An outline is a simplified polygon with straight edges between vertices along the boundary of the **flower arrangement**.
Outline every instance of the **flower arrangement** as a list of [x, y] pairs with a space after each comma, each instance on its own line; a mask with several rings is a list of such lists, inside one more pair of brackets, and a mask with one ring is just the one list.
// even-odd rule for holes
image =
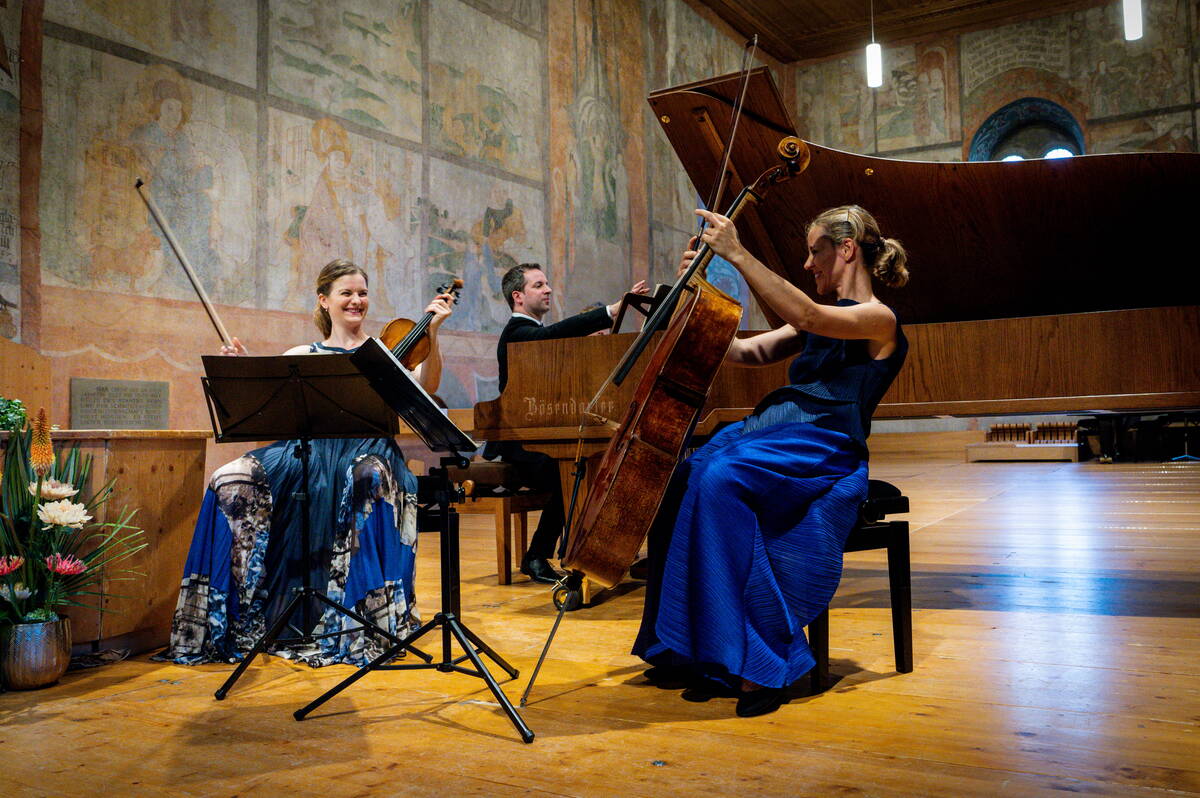
[[18, 399], [7, 399], [0, 396], [0, 430], [6, 430], [14, 432], [21, 429], [25, 425], [26, 413], [23, 403]]
[[80, 495], [88, 483], [92, 461], [91, 456], [81, 456], [77, 444], [60, 456], [52, 445], [48, 420], [44, 409], [28, 424], [21, 409], [21, 427], [11, 428], [0, 474], [0, 624], [35, 623], [57, 620], [56, 608], [67, 606], [95, 606], [84, 602], [85, 597], [99, 596], [100, 580], [129, 579], [135, 575], [132, 571], [112, 568], [145, 547], [142, 530], [130, 524], [136, 510], [123, 510], [115, 521], [93, 523], [94, 514], [111, 496], [115, 481], [111, 481], [84, 501]]

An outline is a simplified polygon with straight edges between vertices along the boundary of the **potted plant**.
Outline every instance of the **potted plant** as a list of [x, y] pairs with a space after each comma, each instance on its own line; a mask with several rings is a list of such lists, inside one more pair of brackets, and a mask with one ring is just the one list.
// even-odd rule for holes
[[0, 477], [0, 676], [8, 689], [28, 689], [54, 684], [65, 671], [70, 659], [71, 641], [69, 619], [59, 616], [57, 609], [67, 606], [100, 606], [101, 582], [133, 578], [134, 572], [115, 566], [145, 547], [142, 530], [130, 524], [134, 510], [123, 510], [114, 521], [94, 522], [94, 517], [113, 492], [114, 480], [85, 498], [92, 462], [91, 456], [81, 456], [77, 443], [60, 456], [52, 446], [49, 423], [44, 408], [35, 420], [10, 429]]

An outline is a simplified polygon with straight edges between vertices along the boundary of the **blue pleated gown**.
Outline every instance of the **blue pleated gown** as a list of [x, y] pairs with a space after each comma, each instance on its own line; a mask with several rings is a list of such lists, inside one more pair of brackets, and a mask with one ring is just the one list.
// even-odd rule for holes
[[644, 616], [633, 652], [654, 664], [690, 665], [709, 676], [735, 685], [742, 678], [767, 687], [784, 687], [809, 671], [816, 662], [802, 630], [828, 606], [841, 577], [843, 546], [867, 492], [867, 438], [871, 414], [902, 364], [908, 343], [898, 327], [896, 351], [886, 359], [871, 360], [864, 341], [844, 341], [809, 334], [804, 351], [789, 366], [790, 385], [770, 394], [747, 420], [726, 427], [677, 468], [650, 536], [650, 571]]

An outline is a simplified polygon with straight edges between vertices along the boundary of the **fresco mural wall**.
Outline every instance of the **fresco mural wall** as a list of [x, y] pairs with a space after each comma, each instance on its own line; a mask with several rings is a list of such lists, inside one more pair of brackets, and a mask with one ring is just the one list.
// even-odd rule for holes
[[21, 290], [20, 267], [19, 151], [18, 147], [19, 125], [19, 57], [20, 3], [10, 2], [0, 5], [0, 33], [12, 76], [0, 71], [0, 336], [14, 340], [20, 340], [20, 294]]
[[[382, 4], [361, 0], [161, 0], [46, 0], [41, 25], [41, 90], [40, 161], [19, 155], [21, 1], [0, 0], [0, 31], [15, 75], [0, 74], [0, 336], [34, 344], [53, 361], [56, 418], [66, 421], [69, 379], [75, 377], [169, 380], [173, 428], [208, 426], [199, 387], [200, 355], [216, 351], [218, 339], [132, 183], [140, 176], [165, 213], [231, 331], [265, 355], [317, 337], [309, 321], [314, 273], [333, 256], [354, 258], [372, 275], [372, 332], [393, 316], [417, 316], [442, 280], [463, 278], [463, 300], [443, 336], [446, 369], [442, 396], [451, 407], [465, 407], [495, 394], [495, 339], [509, 313], [498, 284], [505, 268], [524, 261], [545, 263], [559, 298], [551, 321], [596, 302], [611, 302], [636, 279], [671, 282], [680, 250], [694, 231], [697, 196], [644, 100], [649, 91], [734, 71], [741, 65], [743, 40], [688, 0], [412, 0]], [[1196, 149], [1200, 74], [1195, 58], [1200, 0], [1147, 0], [1145, 40], [1123, 42], [1117, 2], [994, 28], [885, 46], [885, 87], [867, 90], [858, 51], [811, 64], [771, 68], [802, 134], [830, 147], [915, 159], [960, 160], [978, 126], [998, 107], [1022, 96], [1041, 96], [1060, 104], [1080, 120], [1089, 152]], [[743, 284], [717, 266], [709, 274], [747, 302], [749, 326], [762, 325]], [[36, 198], [37, 236], [21, 236], [21, 196]]]
[[[372, 332], [393, 316], [418, 316], [441, 283], [455, 277], [465, 280], [461, 303], [441, 337], [446, 365], [441, 397], [456, 408], [496, 395], [495, 339], [510, 313], [500, 290], [500, 275], [517, 262], [545, 262], [559, 292], [553, 320], [595, 301], [611, 301], [650, 270], [646, 146], [642, 120], [646, 71], [641, 0], [420, 0], [383, 4], [362, 0], [170, 1], [131, 4], [120, 0], [47, 0], [41, 21], [43, 117], [38, 183], [40, 247], [28, 289], [41, 312], [23, 320], [18, 137], [21, 115], [17, 78], [0, 74], [0, 335], [21, 341], [23, 322], [53, 366], [56, 420], [67, 421], [70, 377], [169, 380], [172, 428], [204, 428], [208, 422], [199, 388], [200, 355], [215, 352], [220, 342], [133, 183], [140, 177], [168, 220], [227, 326], [257, 354], [269, 354], [318, 336], [310, 321], [314, 276], [334, 257], [352, 258], [371, 274]], [[16, 64], [22, 4], [0, 2], [0, 30]], [[694, 17], [687, 23], [711, 38], [713, 29]]]
[[[550, 158], [551, 282], [563, 286], [560, 296], [565, 307], [577, 311], [596, 301], [612, 302], [629, 288], [630, 280], [646, 278], [648, 271], [648, 233], [645, 223], [633, 227], [630, 217], [646, 218], [644, 139], [638, 133], [645, 87], [640, 3], [635, 0], [573, 0], [549, 5], [550, 50], [556, 54], [550, 104]], [[626, 255], [632, 260], [628, 276], [610, 265]]]
[[1119, 1], [988, 29], [891, 45], [884, 42], [884, 86], [877, 90], [866, 89], [861, 51], [796, 68], [798, 120], [802, 135], [818, 143], [840, 149], [915, 160], [964, 160], [975, 132], [989, 116], [1011, 102], [1028, 97], [1048, 98], [1068, 111], [1083, 129], [1087, 153], [1142, 151], [1195, 151], [1197, 146], [1196, 100], [1200, 95], [1200, 63], [1195, 62], [1200, 4], [1193, 0], [1145, 0], [1143, 40], [1124, 41]]
[[[662, 3], [646, 4], [644, 20], [648, 91], [664, 88], [739, 71], [743, 60], [743, 41], [714, 26], [710, 20], [680, 0], [666, 0]], [[648, 279], [651, 284], [673, 282], [681, 253], [698, 228], [698, 218], [693, 211], [706, 200], [699, 197], [648, 105], [643, 105], [642, 114], [647, 145], [647, 163], [650, 216], [650, 265]], [[726, 263], [715, 258], [707, 270], [709, 280], [726, 289], [746, 307], [742, 328], [763, 328], [765, 321], [740, 274]]]

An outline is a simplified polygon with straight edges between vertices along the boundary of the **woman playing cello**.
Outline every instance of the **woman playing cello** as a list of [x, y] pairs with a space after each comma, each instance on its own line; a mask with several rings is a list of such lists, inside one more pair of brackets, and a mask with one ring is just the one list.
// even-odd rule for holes
[[[841, 576], [843, 545], [867, 492], [867, 439], [872, 413], [904, 362], [908, 343], [893, 311], [874, 297], [872, 277], [894, 288], [907, 283], [906, 254], [898, 241], [883, 237], [873, 216], [852, 204], [822, 212], [807, 226], [808, 257], [804, 268], [813, 274], [818, 294], [834, 293], [836, 305], [822, 305], [762, 264], [742, 246], [732, 221], [716, 213], [697, 209], [708, 225], [701, 240], [741, 272], [756, 295], [763, 298], [786, 324], [756, 336], [734, 340], [726, 358], [752, 367], [795, 357], [789, 368], [789, 385], [770, 393], [745, 420], [726, 427], [677, 468], [650, 533], [650, 571], [643, 622], [633, 651], [654, 666], [646, 672], [651, 682], [689, 684], [690, 699], [727, 688], [738, 693], [737, 715], [750, 716], [772, 712], [787, 700], [786, 688], [815, 664], [802, 629], [828, 606]], [[689, 248], [680, 267], [685, 270], [697, 253]]]

